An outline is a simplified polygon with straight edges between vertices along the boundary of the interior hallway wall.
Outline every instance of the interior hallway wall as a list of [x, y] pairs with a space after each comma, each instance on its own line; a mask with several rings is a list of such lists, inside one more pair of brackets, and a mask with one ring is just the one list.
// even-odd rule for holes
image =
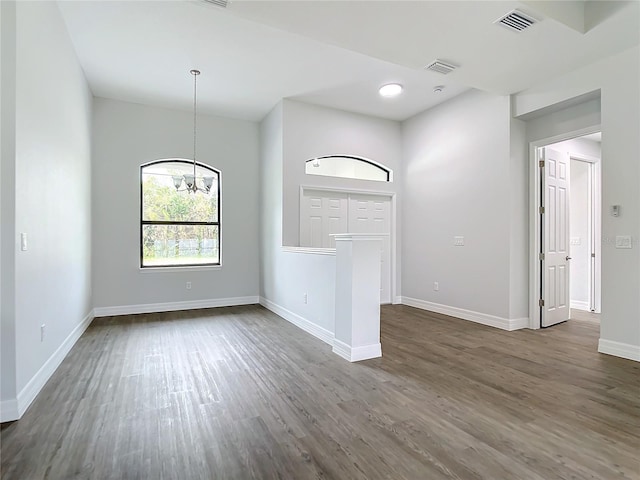
[[590, 196], [589, 192], [591, 183], [589, 174], [590, 166], [587, 162], [571, 159], [570, 165], [570, 254], [571, 258], [570, 283], [570, 294], [571, 308], [578, 308], [582, 310], [590, 310], [591, 298], [591, 247], [591, 219]]
[[[545, 110], [564, 101], [599, 91], [601, 92], [602, 171], [602, 304], [600, 351], [640, 361], [640, 245], [638, 241], [640, 237], [640, 173], [640, 118], [640, 47], [635, 47], [618, 54], [537, 85], [514, 96], [514, 116], [522, 118]], [[619, 249], [615, 247], [615, 238], [620, 235], [631, 235], [633, 242], [631, 249]], [[610, 205], [622, 205], [622, 213], [618, 218], [610, 215]], [[571, 129], [559, 123], [554, 127], [567, 133]]]
[[[519, 328], [525, 325], [527, 312], [526, 223], [522, 220], [526, 202], [526, 171], [523, 123], [512, 121], [510, 114], [510, 99], [478, 91], [470, 91], [403, 122], [403, 188], [404, 196], [402, 238], [403, 266], [402, 271], [403, 299], [427, 309], [449, 309], [452, 314], [464, 315], [505, 328], [516, 327], [510, 320], [517, 320]], [[464, 236], [464, 246], [454, 246], [456, 236]]]
[[[335, 303], [336, 260], [333, 252], [314, 253], [298, 248], [300, 185], [329, 188], [364, 189], [396, 193], [399, 189], [401, 144], [399, 123], [290, 100], [282, 100], [261, 123], [260, 130], [261, 172], [260, 176], [261, 234], [261, 302], [285, 318], [332, 345], [335, 328]], [[395, 181], [391, 183], [305, 175], [305, 160], [324, 154], [354, 154], [375, 160], [394, 170]]]
[[0, 148], [0, 268], [0, 421], [17, 416], [15, 329], [15, 248], [16, 244], [15, 227], [15, 97], [16, 67], [15, 62], [16, 44], [16, 2], [5, 1], [0, 3]]
[[[296, 325], [326, 342], [332, 345], [335, 326], [335, 278], [336, 272], [335, 255], [324, 255], [301, 252], [283, 247], [283, 179], [284, 161], [283, 149], [284, 141], [283, 102], [280, 102], [260, 124], [260, 219], [260, 289], [261, 303]], [[306, 303], [303, 298], [304, 293], [308, 294]]]
[[[299, 246], [299, 205], [300, 185], [308, 185], [318, 187], [341, 188], [399, 193], [401, 182], [401, 128], [398, 122], [290, 100], [283, 100], [283, 108], [284, 142], [283, 147], [283, 196], [284, 208], [283, 235], [284, 245]], [[392, 182], [383, 182], [312, 175], [305, 174], [305, 162], [313, 157], [331, 154], [341, 154], [361, 156], [379, 163], [392, 170], [394, 178]]]
[[[2, 71], [3, 83], [3, 190], [2, 195], [3, 217], [3, 287], [2, 335], [3, 352], [15, 354], [14, 373], [4, 371], [12, 365], [2, 365], [3, 403], [2, 420], [18, 418], [28, 406], [90, 321], [92, 308], [90, 207], [91, 177], [91, 117], [92, 97], [57, 5], [46, 2], [18, 2], [14, 4], [3, 2], [2, 9]], [[14, 151], [5, 150], [5, 133], [13, 134]], [[5, 27], [16, 36], [14, 45], [5, 44]], [[14, 87], [15, 97], [13, 105], [6, 97]], [[15, 381], [15, 387], [5, 390], [6, 381]], [[26, 248], [21, 248], [20, 237], [26, 234]], [[7, 334], [12, 321], [14, 326], [14, 336]], [[5, 190], [7, 183], [19, 186]], [[15, 15], [4, 15], [14, 8]], [[6, 392], [13, 394], [13, 398], [6, 398]]]
[[[93, 233], [94, 307], [99, 308], [153, 308], [153, 304], [168, 304], [186, 302], [212, 302], [219, 300], [243, 303], [257, 301], [259, 289], [259, 272], [258, 141], [258, 125], [252, 122], [202, 115], [198, 117], [198, 160], [221, 171], [221, 267], [140, 269], [140, 164], [164, 158], [193, 158], [193, 120], [191, 112], [157, 108], [96, 97], [94, 104]], [[191, 282], [191, 289], [185, 289], [186, 282]], [[185, 77], [185, 89], [190, 80]]]

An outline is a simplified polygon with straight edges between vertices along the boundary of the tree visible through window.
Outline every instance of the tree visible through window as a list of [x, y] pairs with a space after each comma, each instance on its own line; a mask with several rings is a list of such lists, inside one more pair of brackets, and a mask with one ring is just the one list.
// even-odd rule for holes
[[173, 159], [153, 162], [141, 166], [141, 267], [220, 265], [220, 213], [219, 209], [220, 181], [220, 172], [199, 162], [196, 167], [196, 176], [199, 182], [203, 178], [212, 179], [210, 193], [199, 191], [194, 193], [183, 189], [176, 189], [174, 179], [193, 172], [193, 161]]

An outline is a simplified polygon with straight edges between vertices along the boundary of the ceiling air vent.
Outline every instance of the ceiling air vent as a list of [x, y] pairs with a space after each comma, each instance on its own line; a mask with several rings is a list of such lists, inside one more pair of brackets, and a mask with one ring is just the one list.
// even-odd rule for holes
[[512, 11], [495, 21], [494, 23], [500, 24], [504, 27], [517, 32], [523, 31], [535, 23], [537, 23], [536, 19], [530, 16], [519, 10], [512, 10]]
[[457, 68], [456, 66], [439, 60], [436, 60], [431, 63], [425, 67], [427, 71], [428, 70], [439, 73], [444, 74], [448, 74], [453, 71]]
[[226, 8], [228, 5], [228, 0], [202, 0], [208, 3], [222, 8]]

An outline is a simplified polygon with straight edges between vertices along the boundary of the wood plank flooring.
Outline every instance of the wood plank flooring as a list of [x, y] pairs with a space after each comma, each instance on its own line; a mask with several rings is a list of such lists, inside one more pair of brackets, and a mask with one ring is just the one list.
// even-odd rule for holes
[[640, 479], [640, 364], [597, 353], [598, 324], [572, 321], [544, 330], [507, 332], [404, 306], [383, 306], [381, 323], [383, 358], [351, 364], [332, 353], [330, 347], [257, 305], [184, 312], [95, 319], [21, 420], [2, 428], [0, 475], [3, 480], [69, 479], [386, 479], [467, 480]]
[[577, 309], [570, 309], [570, 318], [573, 320], [588, 321], [596, 323], [600, 323], [600, 314], [595, 313], [588, 311]]

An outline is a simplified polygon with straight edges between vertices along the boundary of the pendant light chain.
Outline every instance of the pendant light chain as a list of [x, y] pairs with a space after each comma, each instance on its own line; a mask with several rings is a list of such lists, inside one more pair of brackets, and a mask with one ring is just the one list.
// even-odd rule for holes
[[196, 164], [197, 126], [197, 77], [201, 72], [197, 70], [190, 70], [194, 78], [194, 89], [193, 122], [194, 126], [193, 145], [193, 159], [194, 163], [193, 167], [194, 183], [195, 188], [196, 168]]
[[[176, 175], [172, 175], [173, 183], [177, 192], [184, 191], [195, 194], [200, 191], [205, 194], [209, 194], [214, 180], [214, 176], [208, 175], [201, 177], [201, 187], [198, 186], [198, 179], [196, 175], [197, 167], [196, 155], [197, 147], [197, 77], [201, 72], [195, 69], [189, 71], [194, 76], [193, 99], [193, 174]], [[180, 189], [184, 182], [186, 188]], [[204, 169], [211, 170], [209, 167]]]

